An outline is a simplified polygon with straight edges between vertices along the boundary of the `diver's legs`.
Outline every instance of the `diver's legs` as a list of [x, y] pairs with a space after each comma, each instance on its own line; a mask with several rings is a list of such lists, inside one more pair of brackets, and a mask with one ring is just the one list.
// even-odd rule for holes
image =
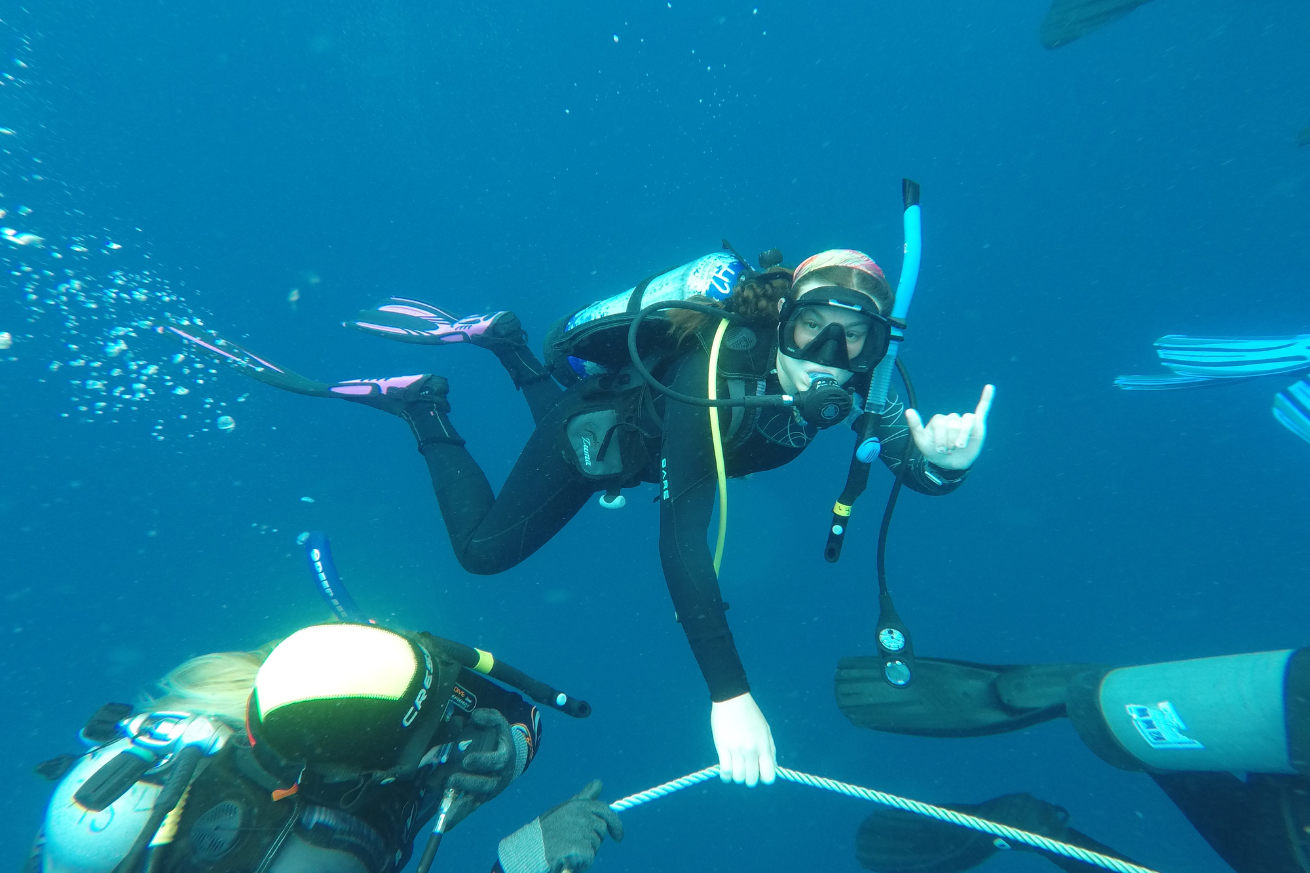
[[508, 312], [503, 315], [513, 319], [515, 338], [487, 342], [484, 346], [494, 353], [526, 400], [535, 425], [540, 425], [545, 417], [559, 401], [564, 391], [551, 377], [543, 364], [532, 352], [526, 342], [526, 333], [519, 328], [517, 317]]
[[471, 573], [486, 575], [498, 573], [517, 565], [551, 539], [580, 510], [596, 489], [561, 451], [560, 441], [565, 419], [557, 402], [543, 417], [519, 457], [499, 495], [494, 495], [487, 479], [452, 428], [439, 434], [434, 426], [427, 440], [416, 430], [451, 543], [460, 564]]

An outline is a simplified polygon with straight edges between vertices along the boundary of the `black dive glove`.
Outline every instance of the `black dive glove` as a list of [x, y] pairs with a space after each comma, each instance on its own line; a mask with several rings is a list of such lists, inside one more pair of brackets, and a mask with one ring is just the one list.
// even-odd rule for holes
[[522, 772], [524, 764], [519, 762], [518, 750], [511, 727], [503, 715], [496, 709], [477, 709], [470, 715], [469, 723], [479, 729], [474, 732], [469, 749], [462, 758], [459, 769], [447, 779], [444, 788], [458, 792], [449, 812], [447, 830], [460, 822], [479, 806], [497, 796]]
[[576, 795], [501, 841], [499, 848], [499, 867], [506, 873], [581, 873], [590, 867], [606, 833], [617, 842], [623, 840], [623, 826], [617, 814], [598, 798], [603, 784], [595, 779]]

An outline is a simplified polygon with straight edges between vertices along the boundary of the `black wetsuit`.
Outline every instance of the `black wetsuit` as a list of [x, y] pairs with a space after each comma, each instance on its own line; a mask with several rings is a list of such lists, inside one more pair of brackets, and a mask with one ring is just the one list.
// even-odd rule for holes
[[[604, 484], [582, 476], [562, 437], [567, 420], [577, 412], [582, 384], [563, 391], [550, 380], [528, 381], [511, 372], [523, 390], [537, 425], [497, 497], [463, 443], [425, 442], [422, 449], [454, 551], [463, 568], [475, 574], [495, 574], [515, 566], [551, 539]], [[660, 557], [674, 605], [714, 701], [724, 701], [750, 691], [727, 621], [706, 535], [715, 506], [716, 474], [707, 410], [660, 398], [649, 405], [645, 444], [649, 461], [639, 478], [661, 485]], [[726, 454], [727, 475], [737, 477], [779, 467], [799, 456], [816, 434], [791, 408], [765, 408], [751, 432]], [[906, 457], [905, 486], [935, 496], [955, 489], [966, 473], [932, 468], [909, 440], [900, 402], [894, 402], [880, 432], [883, 462], [894, 472]], [[698, 349], [675, 358], [658, 375], [677, 392], [706, 397], [708, 355]], [[782, 393], [775, 375], [769, 376], [768, 393]]]

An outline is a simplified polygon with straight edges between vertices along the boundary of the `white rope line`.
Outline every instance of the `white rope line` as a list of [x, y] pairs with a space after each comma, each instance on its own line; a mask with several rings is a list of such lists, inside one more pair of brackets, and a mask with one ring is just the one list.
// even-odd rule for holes
[[[930, 804], [834, 780], [784, 768], [777, 768], [778, 775], [785, 780], [873, 802], [1038, 848], [1118, 873], [1158, 873], [1152, 869], [1009, 826]], [[720, 767], [714, 765], [613, 802], [608, 806], [616, 812], [622, 812], [718, 776]]]
[[720, 766], [714, 765], [696, 772], [621, 799], [609, 804], [610, 808], [617, 812], [622, 812], [637, 806], [718, 776]]

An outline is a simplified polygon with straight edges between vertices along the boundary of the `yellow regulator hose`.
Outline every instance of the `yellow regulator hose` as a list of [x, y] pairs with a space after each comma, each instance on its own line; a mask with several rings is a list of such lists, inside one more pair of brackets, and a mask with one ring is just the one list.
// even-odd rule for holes
[[[717, 577], [720, 569], [726, 536], [727, 516], [726, 473], [718, 407], [710, 406], [709, 412], [711, 435], [714, 448], [718, 487], [719, 503], [719, 521], [717, 539], [713, 562], [714, 569]], [[717, 400], [718, 359], [721, 343], [728, 324], [727, 319], [721, 319], [710, 348], [708, 374], [708, 399]]]

